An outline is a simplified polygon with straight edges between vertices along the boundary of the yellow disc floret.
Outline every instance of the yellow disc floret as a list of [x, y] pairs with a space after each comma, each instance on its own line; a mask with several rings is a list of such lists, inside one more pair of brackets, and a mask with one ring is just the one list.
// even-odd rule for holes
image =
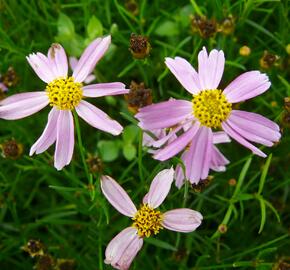
[[74, 78], [73, 77], [69, 77], [67, 78], [59, 78], [54, 80], [48, 84], [47, 83], [46, 89], [49, 99], [51, 107], [52, 106], [56, 106], [58, 109], [63, 110], [73, 110], [79, 103], [82, 99], [83, 95], [82, 87], [82, 83], [74, 82]]
[[138, 230], [138, 235], [141, 237], [149, 237], [154, 234], [155, 235], [163, 228], [161, 224], [163, 217], [162, 213], [159, 211], [154, 209], [147, 204], [143, 204], [132, 219], [134, 221], [132, 226]]
[[206, 126], [212, 128], [216, 128], [220, 127], [222, 122], [227, 119], [232, 109], [232, 104], [227, 101], [226, 96], [222, 92], [222, 90], [215, 89], [213, 90], [205, 90], [194, 96], [192, 100], [193, 106], [193, 113], [196, 118], [200, 121], [201, 125]]

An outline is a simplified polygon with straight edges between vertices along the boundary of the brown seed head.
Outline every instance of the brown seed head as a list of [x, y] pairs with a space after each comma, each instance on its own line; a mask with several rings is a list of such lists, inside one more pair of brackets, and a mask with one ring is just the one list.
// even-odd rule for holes
[[44, 255], [44, 251], [45, 247], [44, 247], [43, 243], [38, 240], [36, 240], [32, 239], [28, 241], [26, 245], [22, 247], [22, 251], [23, 250], [28, 253], [32, 257], [37, 257], [42, 256]]
[[13, 67], [9, 67], [7, 71], [2, 77], [1, 79], [4, 84], [8, 87], [11, 87], [16, 86], [19, 81], [19, 78], [15, 71]]
[[104, 168], [102, 160], [97, 156], [93, 156], [92, 154], [88, 154], [88, 159], [87, 157], [86, 161], [89, 167], [90, 172], [93, 173], [99, 173], [97, 172], [101, 173], [102, 172]]
[[56, 268], [56, 270], [74, 270], [75, 268], [75, 261], [70, 259], [57, 259]]
[[134, 16], [137, 16], [139, 13], [139, 8], [138, 3], [134, 0], [127, 0], [125, 3], [125, 5], [126, 9], [130, 11]]
[[197, 32], [199, 33], [201, 37], [206, 39], [214, 36], [217, 32], [217, 24], [215, 19], [207, 19], [206, 17], [194, 16], [191, 21], [191, 28], [194, 33]]
[[214, 178], [213, 176], [209, 175], [206, 179], [202, 180], [198, 183], [196, 184], [192, 184], [192, 187], [194, 191], [195, 192], [199, 193], [203, 191], [206, 187], [210, 185], [210, 184]]
[[23, 151], [23, 146], [22, 144], [17, 142], [17, 141], [13, 139], [8, 141], [7, 141], [3, 144], [2, 145], [2, 153], [5, 158], [16, 160], [17, 159], [22, 155]]
[[269, 51], [264, 51], [264, 53], [262, 57], [261, 56], [259, 63], [260, 61], [260, 64], [261, 68], [266, 69], [268, 69], [275, 65], [278, 62], [276, 61], [280, 58], [278, 56], [268, 52]]
[[231, 15], [230, 15], [224, 19], [219, 26], [219, 31], [226, 35], [232, 34], [234, 32], [235, 28], [235, 18]]
[[133, 33], [132, 32], [130, 39], [130, 46], [129, 50], [130, 50], [134, 58], [139, 59], [143, 59], [147, 57], [150, 54], [151, 46], [149, 42], [147, 37], [141, 35], [137, 35]]
[[146, 106], [152, 104], [152, 90], [148, 88], [146, 88], [143, 82], [139, 84], [134, 81], [132, 81], [130, 85], [130, 90], [129, 94], [125, 95], [125, 99], [126, 99], [128, 104], [128, 108], [131, 112], [136, 113], [138, 112], [139, 108], [145, 107]]
[[47, 254], [44, 255], [40, 257], [39, 258], [35, 266], [35, 269], [38, 270], [54, 270], [55, 268], [55, 261], [53, 257]]

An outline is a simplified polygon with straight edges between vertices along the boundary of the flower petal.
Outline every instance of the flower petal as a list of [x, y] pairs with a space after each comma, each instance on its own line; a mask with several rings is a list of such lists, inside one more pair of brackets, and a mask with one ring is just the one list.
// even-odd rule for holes
[[142, 108], [139, 111], [135, 116], [140, 122], [139, 125], [142, 129], [153, 130], [155, 129], [166, 128], [173, 126], [185, 120], [189, 117], [192, 117], [192, 103], [188, 101], [184, 100], [179, 100], [171, 99], [171, 100], [155, 104], [150, 105]]
[[73, 72], [73, 76], [76, 82], [83, 82], [87, 77], [93, 70], [96, 64], [108, 49], [111, 42], [111, 36], [107, 36], [107, 37], [95, 39], [85, 50], [79, 60], [78, 63]]
[[126, 89], [125, 88], [125, 84], [118, 82], [114, 82], [112, 83], [103, 83], [88, 85], [82, 88], [83, 92], [83, 95], [86, 97], [98, 97], [114, 95], [128, 94], [130, 90]]
[[137, 210], [134, 204], [128, 195], [125, 191], [115, 180], [108, 176], [102, 176], [101, 179], [101, 189], [104, 195], [113, 207], [117, 210], [124, 215], [131, 217], [132, 217], [136, 214]]
[[54, 80], [56, 77], [51, 66], [51, 62], [50, 61], [46, 56], [41, 53], [34, 53], [32, 54], [31, 54], [27, 57], [26, 58], [28, 62], [40, 79], [47, 83], [48, 83]]
[[184, 133], [178, 137], [172, 142], [162, 149], [157, 152], [154, 156], [154, 158], [163, 161], [168, 159], [174, 156], [184, 149], [190, 142], [198, 131], [200, 126], [199, 122], [195, 122], [193, 126], [188, 130]]
[[263, 74], [258, 71], [249, 71], [251, 72], [246, 72], [242, 74], [235, 79], [225, 88], [223, 92], [226, 96], [227, 100], [231, 103], [234, 103], [241, 102], [259, 95], [263, 93], [270, 88], [271, 84], [267, 75]]
[[181, 209], [176, 209], [168, 211], [164, 213], [164, 220], [162, 221], [162, 225], [166, 228], [173, 231], [182, 232], [186, 233], [194, 231], [198, 227], [200, 226], [202, 221], [203, 217], [200, 213], [191, 209], [185, 208], [179, 208]]
[[96, 79], [96, 76], [93, 74], [89, 74], [84, 81], [85, 84], [89, 84]]
[[248, 148], [255, 154], [262, 157], [264, 157], [268, 156], [256, 147], [250, 143], [245, 139], [237, 132], [233, 129], [227, 121], [226, 121], [222, 123], [222, 127], [225, 132], [234, 139], [241, 144], [247, 148]]
[[131, 227], [127, 227], [111, 240], [106, 249], [105, 254], [106, 258], [105, 259], [105, 264], [111, 264], [114, 268], [122, 270], [128, 270], [133, 260], [139, 251], [142, 247], [143, 243], [143, 239], [139, 237], [135, 228]]
[[202, 90], [217, 89], [222, 77], [224, 69], [225, 59], [224, 54], [222, 50], [219, 51], [215, 49], [211, 51], [209, 55], [208, 56], [207, 51], [205, 47], [203, 47], [202, 51], [199, 52], [198, 59], [198, 72], [200, 84]]
[[57, 121], [59, 116], [59, 110], [58, 110], [53, 107], [48, 116], [48, 121], [46, 126], [42, 134], [39, 138], [30, 149], [30, 156], [34, 154], [34, 153], [39, 154], [43, 152], [49, 148], [56, 140]]
[[[243, 112], [241, 111], [240, 110], [238, 114], [235, 113], [238, 111], [232, 111], [232, 112], [230, 116], [227, 121], [228, 124], [236, 131], [246, 139], [250, 141], [255, 142], [271, 147], [273, 144], [273, 142], [278, 142], [281, 136], [280, 132], [275, 129], [270, 128], [255, 121], [256, 118], [254, 113], [252, 116], [251, 116], [253, 120], [244, 118], [243, 116]], [[259, 119], [262, 117], [261, 115]]]
[[[8, 91], [8, 89], [4, 83], [0, 82], [0, 91], [4, 92]], [[1, 77], [1, 73], [0, 75]]]
[[65, 110], [60, 110], [59, 112], [59, 116], [57, 121], [56, 142], [56, 146], [54, 158], [54, 165], [57, 170], [60, 170], [65, 166], [69, 164], [72, 158], [74, 147], [74, 128], [73, 117], [71, 111]]
[[231, 142], [231, 140], [229, 136], [224, 132], [222, 131], [217, 131], [219, 132], [214, 132], [213, 135], [213, 142], [214, 144], [225, 143]]
[[74, 70], [76, 67], [78, 63], [78, 59], [75, 57], [69, 57], [69, 64], [72, 71], [74, 71]]
[[55, 44], [52, 44], [48, 52], [48, 59], [50, 60], [52, 68], [53, 68], [53, 72], [56, 78], [63, 77], [67, 77], [68, 73], [68, 64], [67, 57], [65, 51], [61, 45], [57, 43], [53, 43]]
[[200, 179], [204, 179], [208, 176], [210, 165], [212, 153], [213, 143], [213, 137], [211, 129], [206, 127], [202, 126], [192, 140], [190, 148], [183, 161], [186, 168], [186, 178], [192, 183], [198, 183]]
[[173, 182], [174, 171], [173, 167], [169, 169], [165, 169], [159, 172], [154, 178], [151, 183], [149, 191], [147, 195], [146, 194], [143, 200], [143, 203], [147, 203], [150, 207], [156, 208], [161, 205], [167, 196], [170, 190], [172, 182]]
[[197, 72], [195, 70], [188, 61], [180, 57], [175, 57], [174, 59], [170, 58], [166, 57], [168, 58], [165, 58], [165, 63], [166, 65], [174, 75], [184, 88], [192, 94], [198, 94], [201, 88], [200, 87], [198, 76]]
[[180, 125], [175, 128], [173, 128], [169, 131], [167, 135], [166, 136], [166, 131], [165, 134], [163, 137], [160, 136], [159, 140], [153, 141], [152, 146], [158, 148], [162, 146], [167, 142], [169, 143], [174, 141], [177, 137], [176, 133], [180, 131], [183, 127], [183, 125]]
[[[175, 172], [175, 184], [178, 189], [180, 189], [186, 180], [185, 174], [184, 174], [182, 166], [179, 163], [176, 167]], [[185, 150], [182, 154], [181, 156], [181, 160], [185, 160], [185, 157], [188, 151], [189, 150]]]
[[33, 114], [39, 111], [49, 104], [49, 100], [47, 94], [43, 91], [39, 92], [16, 94], [3, 100], [0, 104], [0, 118], [10, 120], [14, 120], [23, 118]]
[[118, 135], [122, 132], [123, 128], [117, 121], [113, 120], [105, 113], [104, 112], [93, 105], [83, 100], [79, 103], [79, 104], [75, 109], [79, 116], [89, 124], [94, 127], [96, 128], [112, 134], [113, 135]]
[[220, 152], [216, 146], [213, 146], [212, 155], [211, 159], [210, 168], [215, 171], [220, 172], [225, 171], [226, 169], [225, 165], [229, 164], [229, 160]]

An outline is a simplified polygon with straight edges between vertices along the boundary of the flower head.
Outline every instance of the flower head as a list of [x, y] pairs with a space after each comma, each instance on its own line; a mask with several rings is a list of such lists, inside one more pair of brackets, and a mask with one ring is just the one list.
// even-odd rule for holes
[[171, 230], [185, 233], [194, 231], [200, 225], [202, 220], [202, 216], [199, 212], [186, 208], [170, 210], [164, 213], [156, 209], [163, 203], [169, 192], [173, 180], [174, 169], [166, 169], [158, 173], [153, 180], [150, 186], [149, 191], [143, 198], [143, 203], [138, 211], [128, 195], [118, 183], [109, 176], [102, 176], [101, 181], [101, 188], [103, 193], [110, 203], [122, 214], [131, 218], [133, 222], [132, 226], [126, 228], [113, 238], [107, 247], [105, 254], [106, 258], [104, 263], [111, 264], [115, 269], [127, 270], [130, 266], [133, 260], [143, 245], [143, 238], [158, 234], [164, 228]]
[[[254, 142], [269, 146], [280, 139], [279, 125], [258, 114], [233, 109], [232, 104], [247, 100], [265, 92], [271, 85], [267, 76], [257, 71], [246, 72], [236, 78], [223, 91], [218, 87], [223, 74], [225, 60], [223, 51], [213, 50], [208, 54], [205, 48], [198, 54], [198, 72], [182, 57], [166, 58], [166, 65], [182, 85], [192, 96], [192, 101], [171, 99], [167, 101], [141, 108], [135, 117], [140, 121], [139, 126], [146, 130], [171, 129], [176, 136], [175, 140], [167, 144], [154, 144], [161, 149], [154, 153], [154, 158], [162, 161], [171, 158], [180, 152], [184, 151], [181, 157], [185, 165], [186, 171], [185, 177], [193, 184], [208, 176], [209, 169], [224, 170], [228, 161], [214, 145], [215, 141], [213, 130], [222, 129], [225, 133], [215, 143], [227, 142], [225, 135], [229, 136], [251, 150], [254, 154], [265, 157], [264, 153], [249, 142]], [[177, 169], [177, 181], [185, 178], [181, 176], [181, 169]]]
[[40, 154], [49, 148], [52, 144], [56, 142], [56, 148], [54, 158], [54, 166], [59, 170], [70, 163], [73, 154], [74, 144], [74, 125], [72, 112], [74, 109], [80, 117], [92, 126], [96, 128], [115, 135], [119, 135], [123, 128], [119, 123], [113, 120], [105, 113], [93, 105], [84, 100], [84, 98], [93, 97], [99, 97], [111, 95], [127, 94], [128, 92], [124, 84], [119, 82], [111, 83], [102, 83], [83, 86], [83, 82], [86, 80], [93, 70], [96, 64], [108, 49], [111, 42], [111, 37], [97, 38], [87, 47], [74, 68], [72, 76], [68, 76], [68, 63], [66, 54], [63, 48], [60, 44], [52, 44], [46, 57], [43, 53], [36, 53], [30, 54], [27, 58], [29, 63], [39, 77], [47, 84], [44, 91], [32, 92], [17, 94], [7, 98], [0, 102], [0, 118], [8, 120], [13, 120], [23, 118], [31, 115], [39, 111], [49, 104], [52, 108], [48, 116], [48, 122], [41, 136], [31, 148], [30, 155], [35, 153]]

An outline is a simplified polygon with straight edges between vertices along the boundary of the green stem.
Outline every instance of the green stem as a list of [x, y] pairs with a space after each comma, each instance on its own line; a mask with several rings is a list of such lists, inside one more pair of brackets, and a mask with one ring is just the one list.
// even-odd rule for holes
[[142, 148], [143, 136], [143, 132], [140, 128], [139, 134], [139, 138], [138, 153], [138, 162], [139, 176], [141, 181], [143, 182], [144, 179], [142, 167]]
[[80, 128], [78, 116], [76, 112], [74, 111], [73, 111], [75, 123], [77, 135], [79, 148], [81, 157], [85, 172], [86, 176], [88, 180], [89, 184], [92, 184], [92, 178], [89, 172], [88, 167], [86, 162], [84, 149], [82, 141]]

